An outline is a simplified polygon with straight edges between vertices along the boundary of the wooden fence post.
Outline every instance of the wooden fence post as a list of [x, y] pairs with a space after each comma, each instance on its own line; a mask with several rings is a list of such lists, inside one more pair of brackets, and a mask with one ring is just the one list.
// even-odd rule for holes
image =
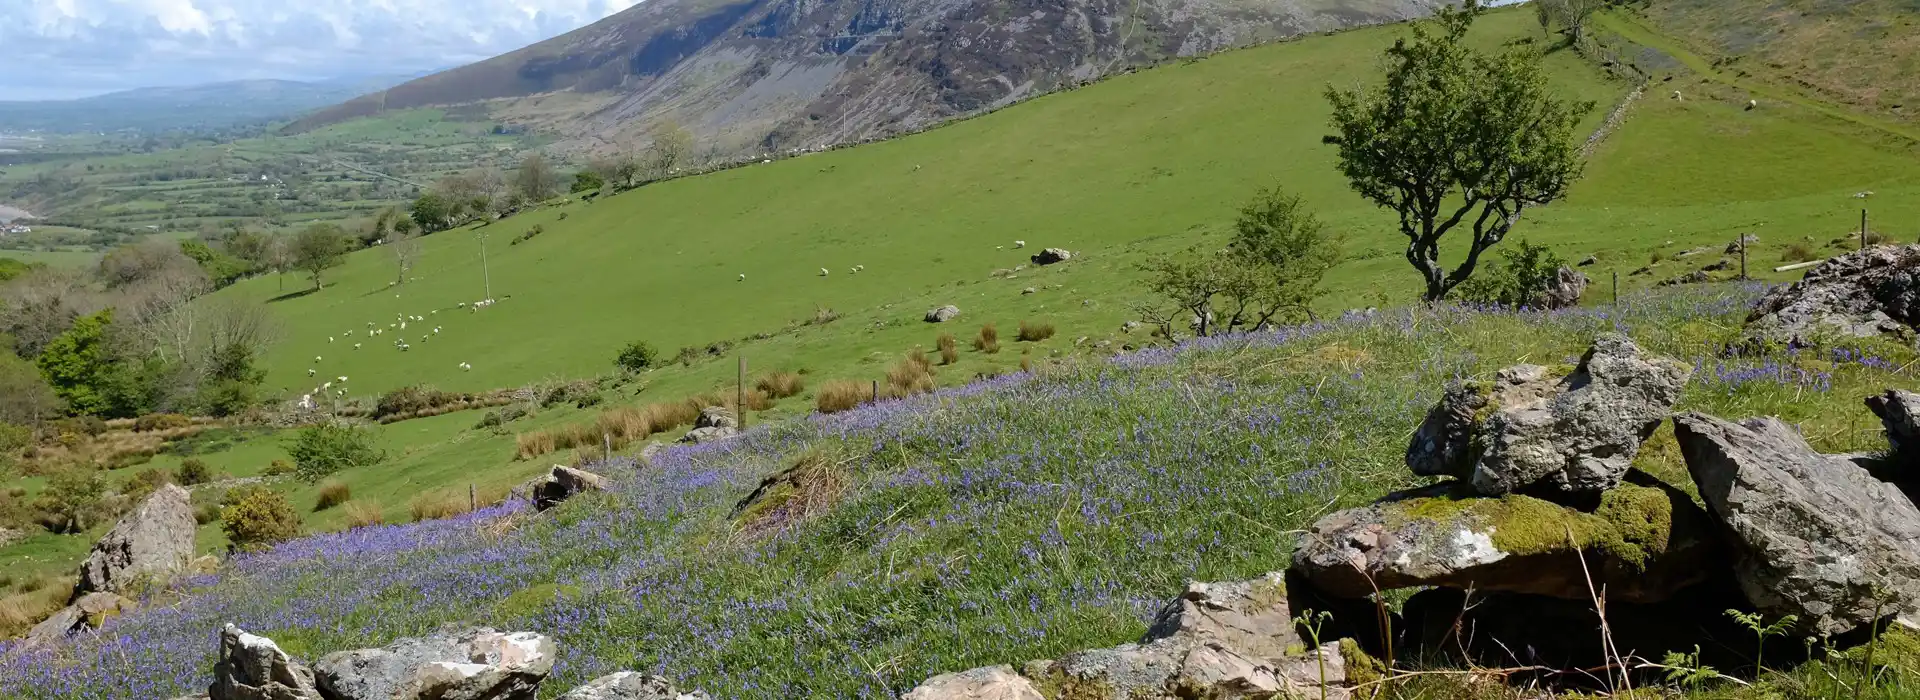
[[745, 393], [744, 382], [746, 371], [746, 361], [743, 353], [738, 358], [737, 381], [737, 416], [738, 428], [743, 432], [748, 426], [748, 409], [745, 400]]

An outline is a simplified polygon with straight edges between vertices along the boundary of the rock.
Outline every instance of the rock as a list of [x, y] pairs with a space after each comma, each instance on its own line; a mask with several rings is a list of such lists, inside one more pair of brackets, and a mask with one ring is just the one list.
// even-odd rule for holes
[[928, 311], [925, 316], [925, 321], [929, 323], [944, 323], [960, 316], [960, 311], [957, 306], [949, 305], [945, 305]]
[[1756, 234], [1744, 234], [1726, 246], [1724, 253], [1728, 255], [1738, 255], [1741, 251], [1743, 247], [1749, 248], [1761, 240]]
[[102, 627], [107, 620], [122, 613], [131, 611], [137, 605], [134, 601], [110, 592], [93, 592], [80, 597], [77, 601], [35, 625], [26, 633], [22, 647], [39, 646], [60, 641], [82, 630]]
[[711, 406], [704, 408], [694, 424], [694, 428], [719, 428], [738, 429], [738, 423], [732, 411], [724, 406]]
[[98, 591], [124, 593], [143, 582], [151, 583], [176, 573], [193, 558], [196, 527], [188, 492], [176, 485], [166, 483], [125, 516], [95, 544], [81, 568], [73, 596], [76, 600], [88, 593]]
[[1657, 286], [1674, 286], [1684, 284], [1699, 284], [1711, 281], [1710, 275], [1705, 270], [1696, 270], [1684, 274], [1678, 277], [1659, 282]]
[[0, 527], [0, 547], [5, 547], [27, 538], [28, 534], [23, 530], [12, 529], [4, 527]]
[[1599, 262], [1599, 258], [1594, 255], [1589, 255], [1577, 263], [1576, 266], [1583, 267], [1591, 266], [1596, 264]]
[[1920, 316], [1920, 245], [1874, 247], [1835, 257], [1811, 269], [1802, 280], [1790, 286], [1773, 290], [1760, 300], [1748, 318], [1740, 349], [1755, 350], [1770, 346], [1812, 346], [1830, 338], [1856, 338], [1882, 335], [1909, 342]]
[[1029, 258], [1035, 265], [1048, 265], [1070, 260], [1072, 257], [1072, 253], [1064, 249], [1056, 248], [1047, 248]]
[[1629, 273], [1629, 276], [1641, 276], [1649, 274], [1653, 271], [1654, 267], [1653, 265], [1640, 267], [1634, 270]]
[[[1468, 660], [1488, 666], [1537, 665], [1562, 669], [1598, 667], [1608, 663], [1609, 654], [1600, 634], [1601, 625], [1592, 601], [1495, 592], [1435, 588], [1417, 592], [1402, 605], [1403, 635], [1395, 650], [1405, 658]], [[1719, 580], [1688, 588], [1672, 599], [1653, 604], [1625, 602], [1608, 596], [1605, 607], [1608, 636], [1615, 648], [1645, 658], [1659, 658], [1669, 651], [1693, 652], [1702, 639], [1752, 639], [1752, 632], [1738, 625], [1723, 611], [1747, 608], [1736, 586]], [[1702, 662], [1722, 669], [1751, 663], [1751, 646], [1703, 645]], [[1787, 656], [1798, 650], [1797, 640], [1777, 640], [1788, 643], [1766, 653]]]
[[1570, 494], [1599, 492], [1618, 484], [1644, 441], [1670, 413], [1692, 371], [1690, 365], [1663, 358], [1649, 358], [1626, 336], [1610, 333], [1599, 336], [1577, 366], [1565, 371], [1524, 364], [1499, 371], [1492, 382], [1473, 382], [1451, 387], [1414, 434], [1406, 455], [1407, 464], [1417, 475], [1451, 475], [1468, 481], [1482, 494], [1495, 495], [1533, 488]]
[[1022, 290], [1021, 295], [1030, 295], [1035, 294], [1037, 290], [1033, 287], [1027, 287]]
[[1548, 282], [1544, 288], [1534, 294], [1526, 303], [1528, 307], [1538, 309], [1558, 309], [1576, 306], [1589, 285], [1587, 276], [1569, 267], [1561, 266], [1557, 271], [1554, 279]]
[[1130, 334], [1132, 333], [1141, 327], [1141, 323], [1136, 321], [1127, 321], [1122, 324], [1121, 329], [1122, 333]]
[[214, 668], [214, 681], [207, 691], [211, 700], [320, 700], [321, 696], [312, 671], [293, 660], [270, 639], [249, 633], [230, 623], [221, 630], [219, 656]]
[[1604, 492], [1591, 513], [1528, 496], [1479, 497], [1458, 481], [1394, 494], [1370, 506], [1337, 512], [1321, 518], [1298, 540], [1291, 571], [1330, 597], [1361, 598], [1380, 590], [1433, 586], [1529, 594], [1575, 600], [1589, 600], [1588, 570], [1595, 586], [1605, 586], [1610, 601], [1659, 602], [1706, 578], [1719, 549], [1711, 520], [1685, 493], [1638, 476], [1635, 481]]
[[1071, 653], [1058, 660], [1028, 662], [1017, 672], [1007, 665], [936, 676], [904, 696], [909, 700], [971, 700], [1064, 697], [1118, 700], [1196, 698], [1321, 698], [1321, 666], [1326, 670], [1325, 698], [1343, 700], [1348, 697], [1344, 659], [1336, 642], [1308, 651], [1295, 630], [1280, 573], [1251, 581], [1213, 584], [1195, 583], [1161, 612], [1141, 643]]
[[1884, 477], [1890, 480], [1920, 480], [1920, 394], [1899, 390], [1891, 389], [1879, 396], [1868, 397], [1865, 401], [1868, 408], [1882, 421], [1891, 449], [1891, 474]]
[[1675, 417], [1676, 435], [1686, 463], [1710, 512], [1723, 523], [1736, 551], [1734, 574], [1749, 601], [1772, 619], [1794, 614], [1801, 630], [1814, 635], [1846, 633], [1881, 618], [1920, 612], [1920, 510], [1894, 486], [1877, 480], [1846, 457], [1817, 454], [1793, 428], [1775, 418], [1753, 418], [1737, 424], [1702, 414], [1691, 413]]
[[323, 657], [314, 667], [318, 687], [328, 700], [435, 700], [459, 698], [478, 700], [531, 700], [555, 661], [555, 648], [550, 638], [530, 632], [499, 633], [485, 627], [461, 631], [447, 631], [426, 637], [401, 639], [383, 648], [338, 652]]
[[1047, 700], [1028, 679], [1019, 675], [1010, 666], [993, 666], [934, 676], [903, 696], [903, 700]]
[[691, 430], [681, 438], [678, 442], [690, 444], [702, 444], [716, 442], [738, 436], [738, 430], [728, 427], [704, 427]]
[[611, 486], [605, 477], [589, 472], [559, 465], [555, 465], [548, 476], [540, 480], [533, 490], [531, 499], [537, 510], [547, 510], [582, 492], [608, 490]]
[[641, 460], [650, 462], [655, 456], [669, 447], [667, 444], [658, 442], [650, 442], [639, 451], [638, 455]]
[[680, 693], [669, 680], [663, 677], [627, 671], [623, 671], [599, 678], [560, 696], [557, 700], [709, 700], [704, 692]]

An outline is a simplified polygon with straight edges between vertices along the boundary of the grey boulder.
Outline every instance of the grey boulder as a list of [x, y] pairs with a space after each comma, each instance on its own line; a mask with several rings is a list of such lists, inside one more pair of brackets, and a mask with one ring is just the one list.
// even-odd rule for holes
[[627, 671], [623, 671], [599, 678], [559, 696], [558, 700], [709, 700], [704, 692], [680, 693], [671, 682], [663, 677]]
[[106, 620], [134, 608], [135, 602], [117, 594], [106, 592], [93, 592], [82, 596], [72, 604], [32, 627], [24, 638], [22, 647], [32, 647], [62, 640], [81, 630], [102, 627]]
[[694, 424], [695, 428], [719, 428], [738, 429], [738, 423], [734, 415], [733, 411], [723, 406], [709, 406], [704, 408]]
[[1567, 493], [1598, 493], [1621, 483], [1641, 445], [1671, 412], [1691, 372], [1691, 366], [1668, 359], [1648, 357], [1625, 335], [1611, 333], [1599, 335], [1576, 367], [1559, 370], [1526, 364], [1501, 370], [1491, 382], [1474, 382], [1450, 387], [1416, 432], [1405, 457], [1414, 474], [1457, 477], [1469, 481], [1480, 494], [1495, 495], [1530, 489]]
[[538, 510], [547, 510], [581, 493], [592, 491], [605, 491], [611, 486], [605, 477], [586, 471], [559, 465], [555, 465], [549, 475], [537, 481], [532, 490], [532, 502]]
[[678, 442], [692, 444], [703, 444], [716, 442], [734, 437], [739, 433], [735, 428], [715, 427], [705, 427], [691, 430], [681, 438]]
[[1070, 260], [1073, 254], [1065, 249], [1055, 248], [1045, 248], [1041, 252], [1030, 257], [1030, 260], [1037, 265], [1048, 265]]
[[1527, 306], [1537, 309], [1559, 309], [1577, 306], [1589, 285], [1589, 280], [1587, 276], [1567, 266], [1561, 266], [1556, 272], [1555, 277], [1525, 302]]
[[1790, 286], [1778, 288], [1763, 297], [1748, 317], [1743, 342], [1744, 349], [1759, 349], [1771, 346], [1816, 346], [1829, 339], [1887, 336], [1910, 341], [1920, 316], [1920, 245], [1876, 246], [1832, 258], [1809, 271], [1803, 279]]
[[1866, 406], [1882, 421], [1891, 449], [1889, 464], [1885, 466], [1885, 478], [1901, 481], [1920, 481], [1920, 394], [1899, 390], [1888, 390], [1884, 394], [1866, 398]]
[[295, 661], [269, 638], [251, 634], [232, 624], [226, 624], [221, 631], [219, 656], [214, 669], [214, 681], [207, 691], [211, 700], [321, 700], [313, 672]]
[[949, 305], [945, 305], [928, 311], [924, 316], [924, 320], [929, 323], [944, 323], [960, 316], [960, 310], [957, 306]]
[[903, 700], [1047, 700], [1030, 680], [1020, 675], [1008, 665], [979, 668], [934, 676], [902, 696]]
[[1736, 549], [1734, 574], [1749, 601], [1772, 618], [1794, 615], [1807, 634], [1839, 634], [1885, 618], [1920, 613], [1920, 510], [1893, 486], [1875, 479], [1848, 457], [1817, 454], [1793, 428], [1775, 418], [1756, 418], [1737, 423], [1691, 412], [1675, 418], [1676, 437], [1702, 499], [1727, 532]]
[[554, 664], [555, 648], [549, 637], [529, 632], [500, 633], [490, 629], [480, 628], [461, 631], [446, 631], [425, 637], [401, 639], [383, 648], [337, 652], [326, 656], [314, 665], [318, 686], [328, 700], [531, 700]]
[[197, 525], [188, 492], [177, 485], [167, 484], [162, 486], [125, 516], [95, 544], [81, 567], [73, 595], [76, 600], [88, 593], [99, 591], [125, 593], [142, 582], [152, 583], [178, 572], [192, 559]]

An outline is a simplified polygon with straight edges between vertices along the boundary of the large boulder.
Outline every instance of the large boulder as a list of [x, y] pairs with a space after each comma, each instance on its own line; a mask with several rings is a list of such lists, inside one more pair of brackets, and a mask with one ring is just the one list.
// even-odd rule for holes
[[1578, 494], [1598, 493], [1621, 483], [1641, 445], [1669, 414], [1692, 370], [1689, 365], [1669, 359], [1648, 357], [1625, 335], [1610, 333], [1599, 336], [1577, 366], [1557, 368], [1523, 365], [1500, 370], [1491, 382], [1472, 382], [1450, 387], [1416, 432], [1405, 457], [1414, 474], [1455, 476], [1469, 482], [1481, 494], [1496, 495], [1525, 490]]
[[709, 406], [702, 410], [694, 425], [695, 429], [704, 428], [719, 428], [738, 429], [738, 423], [732, 410], [722, 406]]
[[295, 661], [269, 638], [251, 634], [232, 624], [226, 624], [221, 631], [219, 656], [214, 669], [214, 680], [207, 692], [211, 700], [320, 700], [322, 696], [317, 689], [313, 672]]
[[1037, 265], [1048, 265], [1070, 260], [1073, 254], [1067, 250], [1059, 248], [1045, 248], [1041, 252], [1030, 257], [1031, 262]]
[[1711, 520], [1684, 492], [1639, 477], [1602, 494], [1591, 513], [1521, 494], [1482, 498], [1456, 482], [1394, 494], [1370, 506], [1337, 512], [1321, 518], [1298, 541], [1290, 570], [1327, 596], [1359, 599], [1380, 590], [1436, 586], [1589, 600], [1588, 571], [1595, 586], [1605, 586], [1610, 600], [1641, 603], [1661, 601], [1706, 578], [1719, 551]]
[[179, 486], [167, 484], [162, 486], [125, 516], [95, 544], [81, 567], [73, 595], [76, 600], [88, 593], [99, 591], [119, 593], [128, 592], [144, 581], [150, 583], [178, 572], [192, 559], [197, 525], [188, 492]]
[[1589, 285], [1589, 278], [1571, 267], [1561, 266], [1556, 272], [1555, 277], [1525, 302], [1528, 307], [1538, 309], [1559, 309], [1577, 306]]
[[1811, 269], [1802, 280], [1788, 287], [1776, 289], [1763, 297], [1748, 317], [1743, 344], [1748, 350], [1773, 346], [1816, 346], [1829, 339], [1886, 336], [1911, 342], [1916, 325], [1920, 325], [1920, 273], [1920, 245], [1878, 246], [1835, 257]]
[[1218, 698], [1322, 697], [1321, 668], [1325, 669], [1325, 698], [1348, 698], [1344, 658], [1337, 642], [1309, 649], [1296, 632], [1280, 573], [1251, 581], [1215, 584], [1195, 583], [1162, 611], [1140, 643], [1072, 653], [1058, 660], [1027, 662], [1018, 672], [1004, 665], [936, 676], [904, 696], [911, 700], [1027, 700], [1050, 697], [1123, 700], [1168, 700], [1199, 697]]
[[320, 691], [331, 700], [531, 700], [552, 667], [556, 656], [553, 642], [545, 636], [529, 632], [500, 633], [488, 628], [457, 631], [451, 630], [421, 638], [404, 638], [382, 648], [337, 652], [323, 657], [314, 667]]
[[1800, 628], [1809, 634], [1835, 634], [1855, 630], [1881, 618], [1920, 612], [1920, 510], [1894, 486], [1874, 478], [1850, 458], [1816, 453], [1795, 429], [1775, 418], [1757, 418], [1735, 423], [1694, 412], [1675, 417], [1676, 437], [1703, 501], [1723, 524], [1737, 552], [1733, 571], [1748, 600], [1770, 617], [1797, 616]]
[[538, 510], [547, 510], [583, 492], [608, 490], [611, 484], [605, 477], [586, 471], [555, 464], [548, 476], [537, 481], [531, 490], [531, 501]]
[[72, 604], [33, 626], [27, 633], [20, 644], [21, 648], [36, 647], [60, 641], [82, 630], [102, 627], [108, 619], [133, 609], [136, 602], [117, 594], [106, 592], [93, 592], [82, 596]]
[[1888, 390], [1884, 394], [1866, 398], [1865, 404], [1881, 420], [1892, 450], [1882, 470], [1883, 478], [1896, 481], [1920, 481], [1920, 394], [1901, 390]]
[[944, 323], [960, 316], [960, 310], [957, 306], [951, 305], [946, 305], [929, 310], [925, 315], [924, 320], [929, 323]]
[[627, 671], [623, 671], [599, 678], [559, 696], [558, 700], [709, 700], [705, 692], [680, 693], [670, 681], [663, 677]]

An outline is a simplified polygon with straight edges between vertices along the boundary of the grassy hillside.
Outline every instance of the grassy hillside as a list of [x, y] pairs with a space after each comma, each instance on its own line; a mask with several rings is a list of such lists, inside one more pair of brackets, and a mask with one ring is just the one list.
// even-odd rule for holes
[[[664, 351], [765, 334], [713, 360], [649, 372], [638, 384], [604, 392], [607, 406], [677, 399], [731, 383], [742, 355], [753, 372], [805, 369], [812, 388], [831, 378], [877, 379], [904, 353], [950, 331], [966, 342], [983, 323], [996, 323], [1007, 340], [998, 355], [964, 350], [957, 366], [937, 368], [940, 383], [951, 386], [1062, 356], [1101, 354], [1150, 340], [1118, 330], [1143, 296], [1137, 264], [1154, 256], [1223, 239], [1237, 207], [1262, 188], [1284, 184], [1349, 236], [1350, 259], [1336, 271], [1320, 311], [1401, 305], [1416, 297], [1417, 285], [1389, 216], [1352, 195], [1333, 171], [1322, 89], [1372, 78], [1379, 52], [1402, 30], [1389, 26], [1240, 51], [1114, 79], [908, 138], [658, 184], [621, 195], [544, 209], [482, 227], [426, 237], [424, 258], [407, 283], [393, 287], [394, 265], [383, 249], [356, 253], [314, 294], [300, 277], [253, 279], [219, 294], [270, 301], [283, 329], [270, 358], [269, 389], [289, 399], [340, 375], [357, 399], [416, 382], [474, 391], [608, 372], [621, 344], [643, 338]], [[1654, 88], [1598, 148], [1566, 201], [1532, 212], [1515, 232], [1573, 259], [1598, 254], [1589, 303], [1605, 302], [1610, 271], [1629, 292], [1707, 265], [1740, 232], [1758, 232], [1752, 267], [1779, 265], [1785, 247], [1799, 243], [1822, 255], [1857, 225], [1864, 190], [1883, 234], [1912, 242], [1920, 209], [1920, 166], [1914, 144], [1882, 130], [1789, 101], [1747, 112], [1748, 92], [1697, 75], [1675, 79], [1688, 98], [1675, 102]], [[380, 502], [390, 522], [408, 518], [408, 502], [419, 494], [500, 491], [569, 454], [516, 462], [513, 433], [581, 423], [597, 413], [559, 404], [495, 433], [475, 428], [480, 412], [460, 412], [382, 427], [388, 462], [340, 474], [359, 500]], [[1593, 129], [1629, 89], [1566, 50], [1548, 59], [1561, 91], [1599, 104], [1586, 123]], [[280, 451], [277, 436], [201, 457], [236, 477], [257, 476]], [[1531, 15], [1517, 8], [1493, 13], [1479, 27], [1487, 45], [1539, 36]], [[1076, 251], [1072, 263], [998, 276], [1048, 245]], [[1052, 322], [1059, 334], [1042, 343], [1011, 343], [1012, 328], [1023, 319]], [[485, 234], [495, 306], [477, 313], [456, 306], [485, 296], [477, 233]], [[959, 320], [937, 327], [920, 321], [927, 308], [952, 303], [964, 310]], [[755, 420], [802, 414], [813, 407], [811, 390]], [[384, 328], [401, 314], [428, 318], [375, 338], [364, 337], [368, 321]], [[313, 529], [339, 528], [346, 519], [337, 508], [305, 516]], [[315, 503], [312, 485], [282, 483], [304, 513]], [[72, 553], [43, 534], [20, 547]], [[824, 307], [842, 315], [825, 325], [798, 325]], [[161, 454], [151, 465], [172, 468], [181, 457]], [[1716, 252], [1680, 259], [1677, 253], [1704, 246]], [[219, 546], [211, 526], [202, 544]]]

